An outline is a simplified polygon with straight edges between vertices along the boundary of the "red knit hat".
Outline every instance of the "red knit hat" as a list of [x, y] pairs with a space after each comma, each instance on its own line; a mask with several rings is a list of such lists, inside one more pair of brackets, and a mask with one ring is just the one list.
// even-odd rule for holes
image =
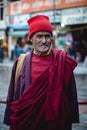
[[41, 31], [47, 31], [51, 33], [52, 35], [52, 26], [49, 20], [49, 17], [42, 15], [39, 15], [35, 16], [31, 18], [27, 21], [29, 30], [29, 38], [31, 38], [34, 33]]

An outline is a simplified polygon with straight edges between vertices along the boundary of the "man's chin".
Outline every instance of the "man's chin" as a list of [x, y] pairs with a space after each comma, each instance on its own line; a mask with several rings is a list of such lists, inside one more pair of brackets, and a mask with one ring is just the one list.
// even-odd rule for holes
[[37, 50], [40, 51], [38, 52], [45, 53], [49, 51], [49, 48], [41, 48]]
[[39, 52], [44, 53], [46, 53], [50, 50], [46, 49], [48, 50], [39, 50]]
[[44, 55], [42, 56], [47, 55], [50, 53], [50, 49], [46, 49], [48, 50], [40, 51], [41, 54], [39, 55]]

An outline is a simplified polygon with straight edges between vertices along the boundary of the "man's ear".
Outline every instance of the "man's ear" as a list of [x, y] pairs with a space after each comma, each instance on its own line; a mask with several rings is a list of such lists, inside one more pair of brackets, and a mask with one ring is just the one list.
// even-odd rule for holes
[[30, 39], [28, 40], [32, 42], [32, 38], [28, 38]]
[[28, 39], [32, 42], [34, 41], [32, 39]]

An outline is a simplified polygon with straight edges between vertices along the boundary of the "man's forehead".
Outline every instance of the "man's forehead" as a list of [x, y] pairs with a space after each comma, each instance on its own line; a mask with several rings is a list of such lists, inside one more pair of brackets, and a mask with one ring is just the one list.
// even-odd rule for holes
[[52, 33], [45, 31], [40, 31], [42, 32], [38, 32], [34, 33], [37, 35], [42, 34], [40, 35], [50, 34]]

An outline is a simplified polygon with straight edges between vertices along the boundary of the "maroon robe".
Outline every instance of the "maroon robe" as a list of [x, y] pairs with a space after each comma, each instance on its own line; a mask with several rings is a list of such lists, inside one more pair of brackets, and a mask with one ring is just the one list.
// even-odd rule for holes
[[69, 123], [71, 126], [72, 120], [72, 114], [69, 101], [67, 94], [67, 91], [69, 86], [69, 82], [73, 72], [74, 67], [76, 66], [76, 62], [74, 61], [63, 52], [59, 51], [54, 51], [53, 49], [53, 55], [50, 59], [49, 57], [49, 67], [39, 75], [37, 79], [27, 88], [19, 99], [18, 101], [12, 102], [12, 107], [11, 122], [12, 120], [11, 126], [12, 130], [19, 130], [17, 129], [26, 130], [39, 130], [43, 128], [43, 130], [67, 130]]

